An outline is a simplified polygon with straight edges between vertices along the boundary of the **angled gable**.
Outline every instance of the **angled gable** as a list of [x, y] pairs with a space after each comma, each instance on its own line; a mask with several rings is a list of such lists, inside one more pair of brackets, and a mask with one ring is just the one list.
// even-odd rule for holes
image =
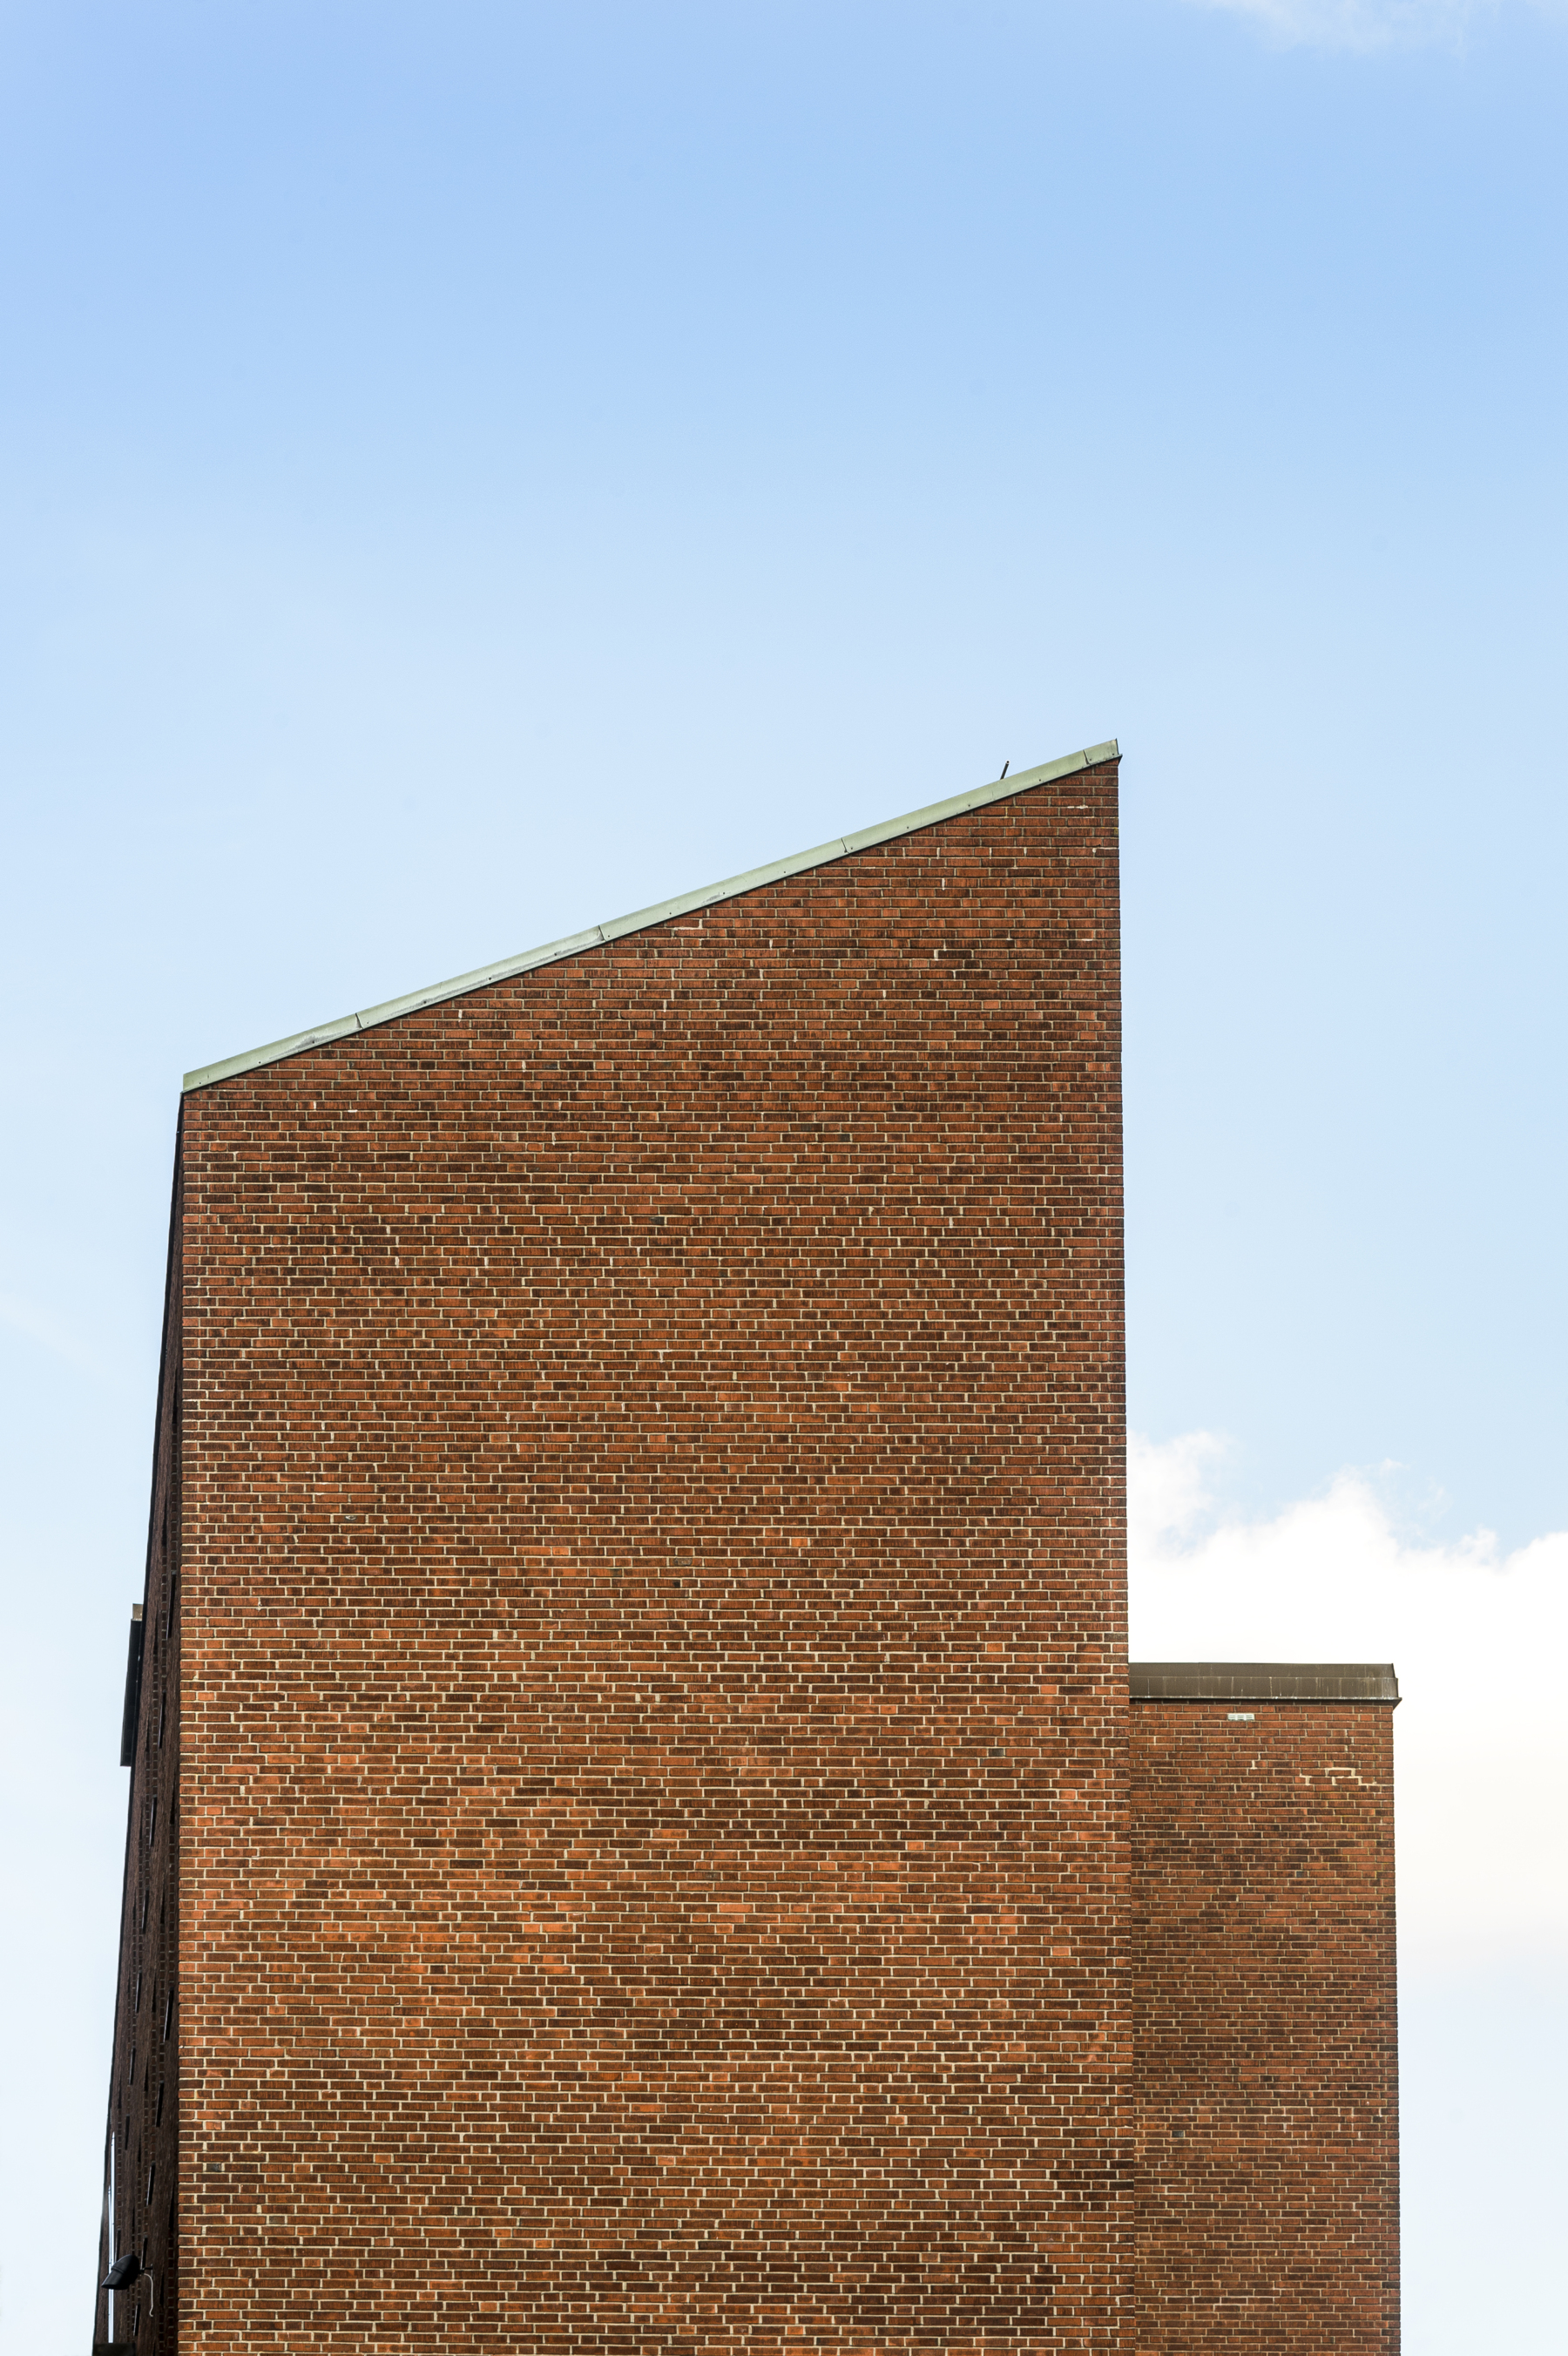
[[600, 925], [300, 1033], [187, 1072], [182, 1086], [189, 1092], [497, 982], [829, 863], [861, 851], [1084, 769], [1119, 759], [1117, 741], [1110, 740], [914, 811]]

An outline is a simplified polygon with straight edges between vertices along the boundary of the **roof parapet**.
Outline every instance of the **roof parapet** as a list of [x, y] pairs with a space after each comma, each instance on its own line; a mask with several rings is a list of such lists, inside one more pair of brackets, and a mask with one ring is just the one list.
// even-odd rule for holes
[[1401, 1697], [1392, 1664], [1133, 1663], [1129, 1665], [1129, 1695], [1133, 1701], [1194, 1701], [1361, 1702], [1397, 1706]]

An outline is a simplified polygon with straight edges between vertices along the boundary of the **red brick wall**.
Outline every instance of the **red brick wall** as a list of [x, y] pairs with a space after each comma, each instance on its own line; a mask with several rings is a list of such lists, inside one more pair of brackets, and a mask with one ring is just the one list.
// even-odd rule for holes
[[1122, 1327], [1115, 769], [1107, 765], [190, 1096], [186, 1099], [182, 2338], [203, 2356], [325, 2348], [1123, 2350], [1129, 2193]]
[[1132, 1826], [1138, 2350], [1153, 2356], [1392, 2355], [1398, 2347], [1398, 2237], [1392, 1708], [1375, 1704], [1136, 1701], [1132, 1709]]

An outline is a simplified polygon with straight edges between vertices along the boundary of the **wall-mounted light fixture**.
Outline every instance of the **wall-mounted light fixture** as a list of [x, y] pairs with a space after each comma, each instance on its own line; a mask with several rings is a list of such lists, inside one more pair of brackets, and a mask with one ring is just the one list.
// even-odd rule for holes
[[139, 2256], [133, 2252], [127, 2252], [113, 2260], [100, 2287], [112, 2293], [121, 2292], [141, 2279], [146, 2279], [149, 2294], [149, 2315], [154, 2311], [155, 2305], [155, 2283], [151, 2269], [144, 2268]]

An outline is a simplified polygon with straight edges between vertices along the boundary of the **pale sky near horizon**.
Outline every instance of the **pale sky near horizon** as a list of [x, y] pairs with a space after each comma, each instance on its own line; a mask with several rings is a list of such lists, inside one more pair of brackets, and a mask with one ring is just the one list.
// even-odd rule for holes
[[182, 1070], [1115, 734], [1123, 743], [1130, 1394], [1135, 1429], [1135, 1651], [1394, 1657], [1399, 1667], [1407, 2356], [1556, 2351], [1568, 1958], [1568, 1741], [1546, 1676], [1568, 1628], [1563, 860], [1568, 6], [1530, 0], [575, 0], [571, 8], [425, 0], [0, 0], [0, 1012], [9, 1119], [0, 1180], [0, 1555], [13, 1646], [0, 2006], [14, 2131], [0, 2146], [0, 2356], [80, 2350], [89, 2315], [124, 1806], [116, 1748], [127, 1605], [140, 1591], [173, 1128]]

